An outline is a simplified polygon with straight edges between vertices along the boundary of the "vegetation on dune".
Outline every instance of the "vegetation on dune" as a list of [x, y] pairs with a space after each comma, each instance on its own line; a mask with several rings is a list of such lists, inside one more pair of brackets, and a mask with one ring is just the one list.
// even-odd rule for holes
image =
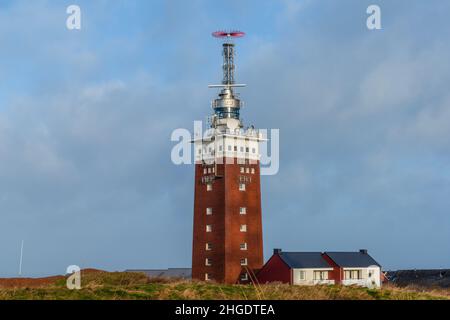
[[193, 300], [263, 300], [268, 299], [285, 300], [407, 300], [450, 299], [450, 290], [431, 290], [425, 291], [419, 288], [399, 288], [389, 285], [380, 290], [355, 287], [333, 286], [313, 286], [309, 287], [291, 286], [279, 283], [264, 285], [228, 285], [190, 281], [173, 281], [161, 279], [149, 279], [143, 274], [118, 272], [114, 273], [89, 271], [82, 273], [82, 290], [67, 290], [65, 277], [56, 278], [52, 283], [45, 282], [36, 286], [32, 281], [29, 286], [23, 284], [19, 287], [4, 287], [0, 280], [0, 300], [7, 300], [11, 299], [20, 300], [113, 300], [121, 299], [132, 300], [140, 300], [145, 299], [160, 300], [171, 299], [178, 300], [182, 299]]

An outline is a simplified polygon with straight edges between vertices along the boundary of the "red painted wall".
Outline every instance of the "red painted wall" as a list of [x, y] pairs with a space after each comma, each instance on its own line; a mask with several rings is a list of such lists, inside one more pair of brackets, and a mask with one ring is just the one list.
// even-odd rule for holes
[[332, 260], [329, 256], [324, 253], [322, 256], [333, 269], [333, 271], [330, 271], [329, 274], [329, 279], [331, 280], [335, 280], [335, 284], [341, 284], [341, 283], [343, 279], [343, 269]]
[[279, 255], [275, 254], [269, 260], [259, 272], [257, 276], [259, 283], [263, 284], [273, 282], [280, 282], [290, 284], [292, 283], [292, 272], [288, 265], [283, 261]]

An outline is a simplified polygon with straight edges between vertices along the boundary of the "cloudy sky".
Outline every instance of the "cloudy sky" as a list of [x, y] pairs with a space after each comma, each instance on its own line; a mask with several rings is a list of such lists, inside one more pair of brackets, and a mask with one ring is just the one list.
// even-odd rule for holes
[[[1, 0], [0, 11], [0, 276], [17, 276], [21, 240], [25, 241], [23, 274], [33, 276], [64, 273], [69, 264], [113, 270], [190, 266], [193, 204], [193, 166], [174, 166], [170, 160], [172, 130], [179, 128], [193, 129], [193, 120], [206, 120], [215, 91], [206, 87], [221, 80], [221, 45], [209, 35], [216, 29], [234, 28], [246, 31], [248, 36], [238, 42], [238, 80], [250, 85], [240, 92], [247, 105], [242, 115], [247, 123], [262, 128], [280, 128], [280, 174], [262, 178], [265, 257], [276, 247], [294, 251], [357, 250], [365, 247], [386, 268], [450, 268], [450, 27], [448, 23], [449, 2], [445, 0], [334, 0], [213, 1], [79, 0]], [[69, 31], [66, 27], [66, 7], [75, 3], [82, 8], [82, 31]], [[376, 2], [382, 9], [382, 31], [368, 31], [366, 8]]]

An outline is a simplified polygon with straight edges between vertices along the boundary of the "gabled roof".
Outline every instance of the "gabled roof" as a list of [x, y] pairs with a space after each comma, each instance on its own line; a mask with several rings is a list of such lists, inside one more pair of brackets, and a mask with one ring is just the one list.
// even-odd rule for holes
[[318, 252], [280, 252], [279, 255], [282, 260], [291, 268], [331, 268], [331, 267], [322, 256], [322, 253]]
[[381, 265], [376, 262], [367, 252], [324, 252], [329, 257], [339, 266], [345, 268], [357, 267], [364, 268], [374, 265], [381, 267]]
[[192, 278], [192, 269], [190, 268], [171, 268], [167, 269], [161, 269], [139, 270], [126, 270], [126, 272], [130, 272], [145, 273], [148, 277], [155, 278], [179, 278], [188, 279]]

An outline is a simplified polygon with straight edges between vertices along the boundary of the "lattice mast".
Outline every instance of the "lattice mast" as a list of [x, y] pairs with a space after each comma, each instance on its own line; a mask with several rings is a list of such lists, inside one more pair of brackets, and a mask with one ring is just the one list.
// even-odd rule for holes
[[211, 123], [212, 127], [220, 129], [228, 129], [233, 130], [237, 128], [242, 128], [242, 124], [240, 120], [240, 108], [242, 107], [242, 103], [234, 92], [233, 88], [247, 86], [244, 84], [236, 84], [235, 79], [235, 47], [234, 40], [245, 36], [245, 33], [240, 31], [218, 31], [211, 34], [216, 38], [223, 40], [223, 75], [222, 84], [208, 86], [211, 88], [222, 88], [217, 98], [212, 102], [212, 106], [214, 113]]

